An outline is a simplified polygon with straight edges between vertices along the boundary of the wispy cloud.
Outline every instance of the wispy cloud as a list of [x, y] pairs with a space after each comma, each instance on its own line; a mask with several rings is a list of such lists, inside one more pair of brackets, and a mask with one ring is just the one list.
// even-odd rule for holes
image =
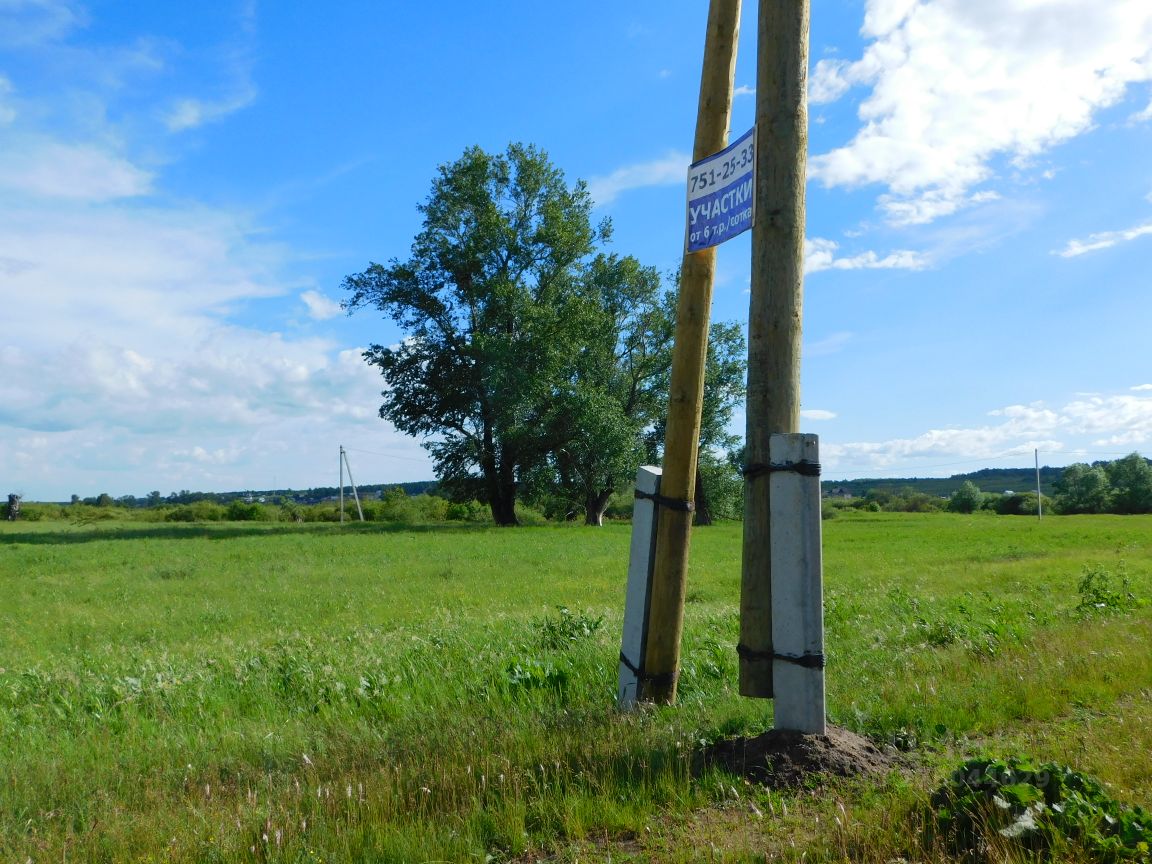
[[805, 240], [804, 259], [805, 273], [815, 273], [823, 270], [894, 269], [921, 270], [930, 266], [930, 259], [922, 253], [909, 250], [898, 250], [882, 257], [875, 252], [870, 250], [845, 257], [836, 257], [839, 244], [831, 240], [820, 238], [809, 238]]
[[258, 91], [250, 82], [240, 82], [238, 88], [220, 99], [212, 100], [189, 98], [180, 100], [166, 113], [165, 124], [170, 131], [178, 132], [199, 127], [207, 123], [219, 120], [252, 104], [257, 99]]
[[1120, 394], [1079, 397], [1061, 406], [1049, 407], [1043, 403], [1017, 404], [987, 412], [995, 422], [974, 426], [929, 430], [913, 437], [870, 442], [822, 443], [823, 461], [837, 469], [856, 474], [890, 469], [903, 463], [913, 470], [918, 462], [945, 460], [944, 464], [985, 461], [1008, 454], [1030, 454], [1034, 448], [1051, 453], [1069, 451], [1074, 439], [1087, 437], [1097, 446], [1134, 446], [1152, 440], [1152, 396]]
[[[298, 297], [317, 320], [339, 313], [339, 305], [315, 290], [301, 293], [298, 252], [269, 240], [265, 228], [245, 212], [157, 196], [167, 157], [149, 136], [161, 111], [150, 101], [157, 57], [147, 40], [96, 48], [70, 37], [84, 22], [70, 4], [48, 0], [0, 0], [0, 44], [36, 41], [27, 70], [0, 79], [0, 288], [4, 301], [0, 357], [0, 476], [37, 499], [105, 491], [142, 494], [150, 488], [226, 489], [273, 485], [277, 470], [282, 485], [312, 485], [312, 465], [329, 463], [328, 449], [355, 439], [404, 453], [405, 480], [431, 474], [420, 444], [379, 423], [379, 375], [353, 350], [314, 335], [292, 300]], [[186, 99], [172, 115], [173, 127], [188, 128], [238, 109], [255, 97], [246, 54], [254, 6], [242, 9], [239, 38], [216, 57], [225, 73], [220, 98]], [[259, 300], [264, 325], [253, 325], [247, 309]], [[146, 165], [134, 153], [148, 152], [156, 161]], [[400, 477], [393, 465], [380, 470]]]
[[7, 45], [27, 47], [60, 40], [76, 29], [88, 23], [87, 15], [78, 4], [64, 0], [3, 0], [0, 4], [0, 45]]
[[1075, 257], [1086, 253], [1105, 249], [1145, 236], [1152, 235], [1152, 222], [1122, 230], [1094, 233], [1085, 240], [1074, 239], [1069, 241], [1065, 247], [1052, 253], [1065, 258]]
[[178, 132], [196, 128], [222, 119], [253, 104], [258, 96], [258, 90], [253, 80], [253, 45], [256, 26], [256, 9], [253, 0], [246, 0], [241, 7], [234, 39], [217, 50], [219, 67], [224, 77], [220, 95], [211, 98], [187, 97], [178, 100], [166, 113], [164, 120], [169, 131]]
[[95, 202], [142, 196], [150, 192], [153, 178], [151, 173], [140, 168], [119, 154], [110, 151], [100, 144], [67, 143], [38, 135], [16, 135], [0, 146], [0, 188], [30, 196]]
[[690, 156], [678, 151], [670, 151], [666, 155], [647, 162], [637, 163], [620, 168], [605, 176], [591, 178], [588, 182], [589, 193], [598, 206], [608, 205], [624, 192], [641, 188], [679, 184], [685, 183], [688, 167], [691, 161]]
[[1130, 85], [1152, 80], [1152, 5], [1135, 2], [1103, 4], [1090, 0], [1038, 3], [1028, 0], [1000, 0], [991, 15], [987, 4], [939, 0], [868, 0], [863, 34], [870, 42], [859, 60], [825, 59], [817, 62], [809, 89], [814, 102], [833, 102], [854, 87], [869, 88], [859, 108], [861, 128], [850, 142], [810, 160], [810, 175], [829, 186], [883, 185], [888, 191], [877, 202], [893, 224], [926, 223], [981, 201], [979, 186], [993, 179], [992, 159], [1002, 153], [1023, 169], [1031, 157], [1090, 129], [1097, 111], [1121, 101]]
[[803, 352], [806, 357], [826, 356], [840, 352], [853, 340], [853, 334], [849, 332], [839, 332], [810, 343], [804, 345]]
[[812, 421], [825, 421], [835, 419], [838, 415], [834, 412], [821, 409], [804, 409], [799, 412], [802, 418]]
[[756, 92], [756, 88], [746, 85], [740, 85], [735, 88], [732, 95], [737, 98], [745, 96], [754, 96]]
[[13, 90], [12, 86], [9, 80], [3, 76], [0, 76], [0, 125], [6, 125], [11, 123], [16, 117], [16, 111], [10, 101]]

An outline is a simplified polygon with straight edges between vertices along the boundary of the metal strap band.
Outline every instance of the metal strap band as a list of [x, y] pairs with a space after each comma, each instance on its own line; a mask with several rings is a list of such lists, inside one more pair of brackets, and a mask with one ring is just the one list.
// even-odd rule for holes
[[678, 671], [674, 672], [655, 675], [646, 675], [640, 676], [640, 681], [660, 687], [671, 687], [677, 682], [679, 675]]
[[741, 474], [747, 479], [752, 479], [767, 474], [779, 472], [791, 472], [810, 477], [819, 477], [821, 473], [821, 466], [819, 462], [808, 460], [802, 460], [798, 462], [786, 463], [755, 463], [745, 466]]
[[621, 663], [634, 674], [639, 682], [654, 684], [658, 686], [670, 686], [678, 680], [679, 673], [675, 672], [656, 675], [651, 675], [643, 674], [630, 660], [622, 651], [619, 658]]
[[736, 650], [741, 659], [754, 662], [772, 660], [779, 660], [810, 669], [824, 669], [826, 664], [825, 654], [812, 654], [794, 655], [754, 650], [743, 644], [738, 644]]
[[643, 677], [640, 669], [635, 666], [625, 654], [621, 651], [619, 658], [621, 664], [623, 665], [635, 675], [637, 679], [641, 679]]
[[657, 493], [648, 493], [637, 489], [634, 493], [635, 497], [639, 499], [651, 500], [658, 506], [682, 512], [694, 512], [694, 503], [689, 500], [682, 500], [669, 498]]

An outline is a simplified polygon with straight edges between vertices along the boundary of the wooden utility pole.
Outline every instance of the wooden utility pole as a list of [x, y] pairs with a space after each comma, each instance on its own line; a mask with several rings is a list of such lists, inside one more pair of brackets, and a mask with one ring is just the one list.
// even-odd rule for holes
[[[643, 700], [668, 703], [675, 700], [684, 610], [685, 589], [701, 417], [711, 300], [715, 269], [715, 247], [684, 256], [680, 282], [660, 493], [660, 508], [649, 611], [649, 626], [641, 691]], [[696, 162], [724, 149], [728, 142], [740, 14], [740, 0], [710, 0], [693, 156]]]
[[739, 690], [743, 696], [769, 698], [773, 696], [771, 554], [769, 538], [769, 441], [771, 434], [798, 432], [807, 127], [806, 97], [809, 31], [809, 0], [759, 0], [756, 118], [757, 127], [755, 224], [753, 228], [748, 371], [746, 406], [745, 508], [741, 605]]

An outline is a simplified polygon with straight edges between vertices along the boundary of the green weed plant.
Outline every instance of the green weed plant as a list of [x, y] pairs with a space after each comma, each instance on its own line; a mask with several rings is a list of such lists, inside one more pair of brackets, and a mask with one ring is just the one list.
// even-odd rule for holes
[[934, 830], [952, 851], [984, 857], [1004, 841], [1032, 853], [1047, 855], [1075, 847], [1092, 859], [1107, 864], [1124, 861], [1147, 862], [1152, 854], [1152, 815], [1138, 806], [1125, 805], [1115, 800], [1098, 781], [1059, 763], [1039, 763], [1018, 757], [1002, 759], [978, 758], [965, 761], [931, 797]]

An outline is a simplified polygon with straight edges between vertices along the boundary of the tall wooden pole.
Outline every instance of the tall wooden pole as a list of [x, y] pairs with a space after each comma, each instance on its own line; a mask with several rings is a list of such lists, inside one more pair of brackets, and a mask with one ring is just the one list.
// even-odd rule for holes
[[[687, 505], [694, 497], [711, 300], [715, 269], [715, 248], [684, 255], [681, 273], [660, 492], [663, 500], [657, 531], [642, 696], [643, 700], [669, 703], [675, 700], [684, 610], [685, 589], [692, 515]], [[695, 162], [722, 150], [727, 145], [732, 103], [741, 0], [710, 0], [693, 156]]]
[[740, 694], [768, 699], [773, 696], [771, 556], [769, 537], [769, 439], [772, 433], [797, 433], [799, 425], [799, 386], [807, 134], [806, 98], [809, 30], [809, 0], [759, 0], [756, 124], [757, 130], [755, 224], [753, 229], [746, 426], [744, 542], [740, 618]]

